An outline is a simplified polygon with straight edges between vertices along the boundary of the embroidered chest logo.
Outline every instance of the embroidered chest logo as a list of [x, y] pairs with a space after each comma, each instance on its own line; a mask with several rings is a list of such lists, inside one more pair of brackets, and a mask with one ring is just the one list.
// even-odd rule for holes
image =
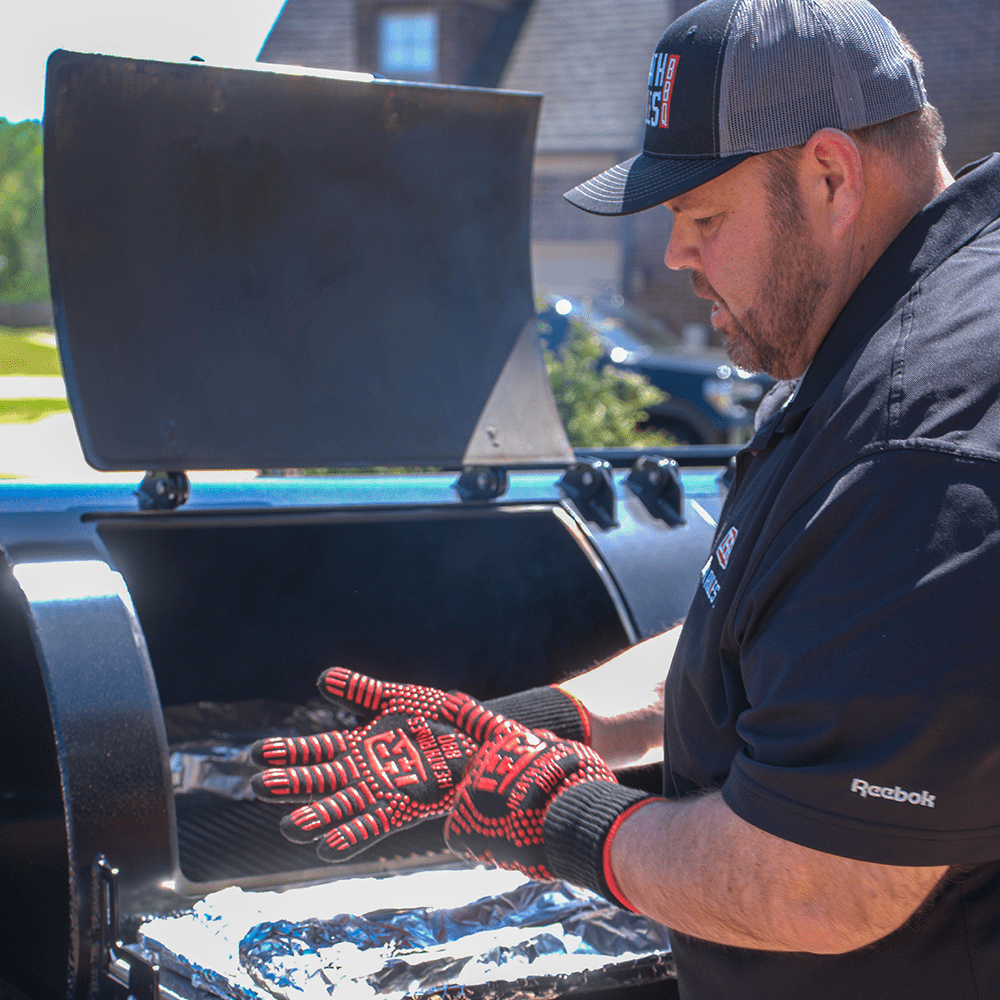
[[679, 55], [663, 53], [654, 53], [650, 68], [648, 86], [646, 124], [653, 127], [669, 128], [670, 107], [679, 59]]
[[716, 550], [715, 554], [721, 569], [727, 568], [728, 561], [738, 534], [738, 528], [732, 527], [727, 533]]
[[[715, 571], [712, 567], [713, 557], [711, 554], [701, 573], [701, 586], [713, 607], [721, 585]], [[714, 553], [714, 557], [718, 562], [720, 572], [726, 569], [739, 531], [736, 527], [732, 527], [725, 535]]]
[[711, 567], [712, 560], [712, 556], [710, 556], [701, 573], [701, 586], [712, 605], [714, 605], [720, 586], [719, 582], [714, 571]]

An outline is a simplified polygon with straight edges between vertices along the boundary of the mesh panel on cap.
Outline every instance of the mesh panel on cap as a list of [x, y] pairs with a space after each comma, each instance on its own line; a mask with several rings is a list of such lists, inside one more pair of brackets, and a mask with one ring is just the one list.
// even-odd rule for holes
[[872, 7], [861, 0], [743, 0], [735, 10], [720, 83], [719, 129], [721, 155], [745, 152], [759, 152], [805, 143], [814, 132], [826, 126], [849, 130], [881, 122], [920, 108], [925, 98], [915, 69], [905, 54], [894, 28]]

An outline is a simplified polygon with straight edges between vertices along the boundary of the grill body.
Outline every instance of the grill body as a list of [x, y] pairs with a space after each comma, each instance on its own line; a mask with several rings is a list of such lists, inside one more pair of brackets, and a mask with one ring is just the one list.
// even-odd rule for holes
[[[85, 455], [96, 469], [146, 471], [87, 484], [0, 482], [0, 862], [7, 882], [0, 898], [0, 978], [35, 1000], [120, 1000], [104, 976], [111, 908], [126, 932], [142, 915], [167, 912], [221, 887], [276, 888], [329, 878], [456, 863], [442, 854], [440, 829], [429, 823], [333, 870], [280, 838], [275, 807], [173, 788], [167, 725], [186, 706], [309, 701], [320, 671], [336, 663], [378, 676], [493, 696], [559, 680], [682, 618], [708, 551], [721, 500], [716, 470], [687, 469], [670, 496], [635, 485], [597, 456], [573, 455], [547, 382], [535, 323], [529, 252], [530, 177], [540, 95], [242, 70], [55, 52], [48, 62], [45, 119], [46, 226], [58, 340], [71, 408]], [[458, 489], [453, 474], [316, 478], [195, 476], [193, 470], [342, 468], [347, 466], [463, 469]]]
[[[551, 472], [514, 475], [505, 502], [461, 503], [446, 476], [389, 479], [275, 480], [194, 486], [188, 506], [173, 512], [140, 511], [128, 486], [0, 485], [0, 687], [4, 768], [0, 796], [0, 858], [12, 886], [0, 906], [0, 975], [34, 999], [85, 996], [90, 988], [102, 914], [95, 888], [94, 863], [102, 855], [118, 870], [119, 910], [123, 920], [174, 909], [221, 887], [272, 888], [331, 878], [456, 863], [443, 853], [439, 822], [393, 837], [341, 869], [321, 865], [311, 850], [284, 842], [276, 828], [281, 808], [199, 792], [173, 794], [164, 717], [179, 705], [266, 700], [304, 702], [314, 696], [317, 673], [336, 662], [388, 679], [416, 681], [490, 697], [554, 681], [588, 667], [682, 617], [712, 536], [708, 518], [695, 517], [673, 528], [651, 518], [618, 479], [618, 525], [597, 531], [558, 492]], [[708, 511], [720, 503], [713, 474], [691, 470], [687, 498]], [[393, 492], [397, 503], [371, 502]]]

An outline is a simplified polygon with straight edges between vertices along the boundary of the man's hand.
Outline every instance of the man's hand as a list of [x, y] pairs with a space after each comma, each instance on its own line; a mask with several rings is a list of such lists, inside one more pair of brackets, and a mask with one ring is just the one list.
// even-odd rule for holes
[[555, 878], [545, 846], [545, 820], [549, 807], [557, 797], [571, 787], [585, 783], [601, 783], [617, 787], [617, 780], [608, 765], [586, 745], [570, 741], [563, 741], [544, 731], [531, 731], [508, 721], [492, 740], [479, 750], [459, 788], [445, 827], [445, 839], [452, 852], [473, 863], [482, 862], [495, 867], [520, 871], [533, 878], [544, 880]]
[[287, 839], [301, 843], [319, 840], [318, 855], [327, 862], [347, 860], [394, 832], [448, 812], [468, 761], [503, 719], [467, 695], [411, 685], [386, 683], [340, 668], [334, 668], [321, 675], [319, 688], [329, 700], [374, 719], [359, 729], [293, 738], [272, 738], [260, 741], [251, 749], [254, 761], [271, 768], [252, 778], [254, 793], [262, 800], [306, 804], [282, 819], [281, 828]]

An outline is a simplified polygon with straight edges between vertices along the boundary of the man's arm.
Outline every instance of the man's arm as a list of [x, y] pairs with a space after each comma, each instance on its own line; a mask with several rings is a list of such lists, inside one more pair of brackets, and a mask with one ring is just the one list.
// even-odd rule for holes
[[[682, 933], [728, 945], [768, 950], [840, 953], [868, 945], [903, 925], [934, 889], [948, 867], [902, 867], [861, 862], [802, 847], [764, 832], [736, 816], [717, 792], [678, 802], [658, 799], [627, 818], [612, 840], [611, 867], [621, 891], [638, 910]], [[680, 626], [628, 649], [606, 663], [559, 686], [582, 702], [591, 716], [592, 747], [614, 768], [629, 765], [662, 742], [663, 685], [679, 636]]]
[[663, 697], [664, 683], [682, 628], [677, 626], [668, 631], [627, 649], [617, 656], [592, 670], [556, 685], [585, 706], [590, 719], [591, 746], [613, 769], [635, 764], [652, 750], [663, 746]]
[[756, 949], [834, 954], [851, 951], [876, 941], [903, 925], [933, 891], [948, 867], [901, 867], [862, 862], [827, 854], [784, 841], [749, 824], [732, 812], [718, 792], [682, 801], [655, 800], [627, 817], [613, 837], [610, 858], [612, 872], [623, 895], [637, 910], [682, 933], [721, 944]]

